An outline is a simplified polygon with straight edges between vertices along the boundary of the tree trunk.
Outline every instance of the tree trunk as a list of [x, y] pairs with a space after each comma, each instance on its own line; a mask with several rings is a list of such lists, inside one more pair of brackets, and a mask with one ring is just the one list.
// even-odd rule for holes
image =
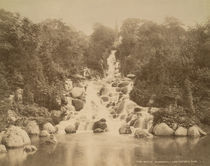
[[186, 101], [186, 105], [190, 110], [193, 115], [195, 112], [195, 110], [193, 102], [192, 90], [191, 85], [191, 81], [190, 83], [189, 78], [186, 78], [184, 82], [184, 93], [186, 94], [184, 94]]

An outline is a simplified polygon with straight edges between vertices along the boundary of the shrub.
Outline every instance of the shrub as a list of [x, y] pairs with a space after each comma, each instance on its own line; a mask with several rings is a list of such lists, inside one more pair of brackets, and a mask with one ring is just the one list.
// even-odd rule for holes
[[179, 106], [180, 107], [173, 107], [160, 109], [160, 110], [154, 113], [154, 119], [153, 124], [155, 125], [163, 122], [170, 126], [172, 129], [173, 127], [173, 125], [176, 124], [179, 126], [185, 127], [188, 128], [191, 126], [195, 125], [193, 124], [198, 124], [200, 123], [198, 119], [194, 116], [192, 116], [187, 109]]

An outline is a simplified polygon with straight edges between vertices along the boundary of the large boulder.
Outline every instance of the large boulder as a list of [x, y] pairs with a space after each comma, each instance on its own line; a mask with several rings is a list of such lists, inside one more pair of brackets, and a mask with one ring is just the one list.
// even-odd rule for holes
[[146, 127], [145, 119], [144, 119], [140, 117], [138, 117], [134, 122], [133, 127], [136, 128], [140, 128], [145, 129]]
[[18, 115], [12, 110], [8, 110], [7, 113], [7, 120], [9, 124], [13, 124], [12, 123], [14, 124], [14, 121], [15, 123], [18, 119]]
[[[61, 120], [67, 120], [73, 117], [75, 113], [75, 107], [73, 105], [69, 104], [60, 108], [62, 109], [61, 110], [62, 116], [56, 120], [56, 123], [59, 119], [59, 123]], [[54, 123], [56, 124], [55, 121]]]
[[73, 98], [78, 98], [82, 97], [83, 93], [84, 93], [84, 89], [79, 87], [75, 87], [71, 90], [71, 94]]
[[136, 77], [134, 74], [127, 74], [127, 77], [132, 79]]
[[180, 126], [180, 127], [177, 128], [175, 132], [175, 136], [187, 136], [187, 129], [185, 128]]
[[197, 127], [195, 126], [193, 126], [189, 128], [188, 131], [188, 136], [193, 137], [200, 137], [200, 133]]
[[154, 136], [147, 131], [148, 130], [142, 129], [136, 129], [134, 133], [134, 137], [137, 138], [151, 138]]
[[72, 102], [72, 97], [67, 96], [63, 95], [61, 99], [62, 103], [62, 106], [70, 104], [71, 106]]
[[65, 129], [66, 127], [70, 125], [70, 122], [68, 121], [62, 121], [57, 125], [56, 126], [57, 130], [57, 134], [66, 134]]
[[21, 127], [14, 126], [10, 126], [6, 132], [2, 139], [2, 143], [6, 146], [10, 148], [14, 148], [21, 147], [27, 144], [30, 144], [31, 142], [31, 141], [26, 131], [20, 128]]
[[137, 107], [135, 108], [134, 109], [134, 113], [138, 113], [142, 111], [142, 108]]
[[[138, 120], [138, 116], [134, 114], [129, 114], [129, 117], [126, 118], [129, 118], [129, 119], [127, 119], [128, 120], [130, 119], [130, 121], [129, 124], [130, 126], [134, 126], [135, 123], [136, 123], [137, 120]], [[130, 119], [131, 118], [131, 119]]]
[[196, 125], [193, 126], [188, 129], [187, 135], [191, 137], [200, 137], [198, 136], [206, 135], [206, 131], [205, 133], [201, 128]]
[[79, 124], [77, 120], [73, 119], [70, 120], [62, 121], [57, 125], [56, 126], [57, 130], [57, 134], [66, 134], [66, 133], [65, 129], [69, 126], [75, 126], [73, 127], [77, 130]]
[[[178, 128], [178, 124], [176, 123], [172, 123], [171, 126], [171, 127], [175, 132]], [[182, 129], [182, 128], [181, 127], [181, 129]]]
[[107, 128], [106, 120], [103, 118], [101, 119], [100, 120], [95, 122], [93, 125], [92, 129], [93, 131], [97, 129], [102, 129], [104, 132]]
[[51, 117], [54, 123], [57, 124], [62, 120], [62, 112], [57, 110], [53, 110], [52, 112], [51, 110]]
[[40, 133], [40, 137], [49, 137], [50, 135], [47, 130], [42, 130]]
[[36, 121], [29, 121], [26, 126], [26, 128], [25, 128], [28, 134], [31, 135], [39, 135], [40, 131], [38, 124], [37, 125]]
[[76, 133], [76, 127], [73, 125], [69, 125], [65, 128], [65, 132], [68, 134]]
[[[139, 112], [141, 113], [136, 113], [137, 119], [138, 120], [134, 121], [134, 125], [133, 123], [134, 128], [137, 128], [148, 129], [152, 126], [153, 122], [153, 116], [150, 114], [146, 112]], [[136, 115], [132, 116], [135, 117], [135, 116]]]
[[109, 101], [109, 97], [107, 96], [103, 96], [100, 98], [104, 101], [102, 102], [108, 102]]
[[130, 126], [127, 124], [123, 124], [119, 129], [119, 134], [131, 134], [132, 132]]
[[74, 99], [73, 101], [72, 99], [72, 104], [75, 108], [76, 111], [81, 111], [79, 110], [83, 109], [84, 105], [83, 101], [78, 99]]
[[120, 90], [123, 94], [127, 94], [128, 92], [128, 88], [127, 87], [124, 87], [120, 88]]
[[157, 136], [170, 136], [174, 134], [174, 130], [169, 127], [166, 123], [159, 123], [161, 124], [157, 124], [153, 129], [153, 133]]
[[134, 114], [132, 113], [131, 113], [127, 115], [125, 121], [126, 119], [126, 123], [127, 123], [131, 121]]
[[12, 105], [15, 101], [15, 95], [9, 95], [8, 100], [8, 105]]
[[56, 132], [56, 128], [50, 123], [48, 122], [43, 125], [43, 130], [49, 131], [47, 132], [51, 134], [52, 134]]
[[1, 144], [3, 136], [5, 135], [5, 131], [1, 131], [0, 134], [0, 144]]
[[108, 88], [107, 89], [104, 85], [99, 91], [99, 94], [100, 96], [107, 95], [109, 91]]
[[0, 153], [6, 153], [7, 151], [5, 145], [0, 144]]
[[133, 112], [135, 107], [136, 107], [137, 104], [132, 101], [129, 99], [125, 98], [124, 100], [123, 98], [119, 105], [117, 109], [116, 108], [116, 113], [117, 113], [119, 114], [123, 112], [129, 114]]
[[123, 112], [125, 108], [125, 100], [122, 100], [119, 104], [119, 105], [116, 110], [116, 113], [119, 114]]
[[118, 87], [121, 87], [119, 88], [124, 87], [125, 87], [129, 85], [129, 82], [127, 81], [122, 81], [124, 82], [120, 82], [118, 85]]
[[51, 103], [51, 107], [54, 109], [60, 109], [62, 102], [62, 100], [60, 96], [55, 95], [55, 96], [52, 97]]

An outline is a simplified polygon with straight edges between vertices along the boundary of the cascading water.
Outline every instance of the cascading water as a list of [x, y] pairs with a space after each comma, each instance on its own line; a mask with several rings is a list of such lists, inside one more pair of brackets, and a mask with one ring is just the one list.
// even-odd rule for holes
[[[128, 78], [122, 78], [119, 69], [119, 64], [115, 57], [116, 50], [113, 50], [107, 60], [108, 68], [107, 73], [105, 78], [96, 80], [88, 80], [84, 83], [87, 85], [86, 92], [86, 101], [83, 110], [79, 112], [77, 116], [75, 117], [80, 124], [78, 130], [79, 132], [83, 132], [92, 131], [92, 127], [95, 121], [99, 120], [102, 118], [106, 119], [107, 124], [109, 133], [114, 134], [119, 134], [119, 128], [127, 121], [121, 117], [125, 117], [134, 112], [134, 108], [139, 107], [138, 105], [129, 99], [129, 93], [133, 87], [133, 81]], [[138, 114], [138, 128], [145, 129], [149, 129], [151, 125], [151, 121], [152, 117], [147, 111], [147, 109], [142, 109], [141, 107], [142, 112]], [[113, 86], [114, 83], [119, 83], [126, 80], [128, 83], [126, 87], [120, 89], [117, 85]], [[123, 89], [127, 92], [122, 93]], [[120, 112], [115, 110], [121, 110]], [[100, 95], [101, 89], [102, 91]]]
[[108, 68], [107, 73], [107, 77], [105, 79], [107, 80], [108, 79], [112, 80], [115, 79], [115, 74], [118, 74], [119, 72], [118, 68], [119, 68], [117, 61], [116, 63], [116, 58], [115, 56], [116, 50], [113, 50], [110, 55], [107, 59]]
[[[78, 130], [78, 131], [82, 132], [87, 131], [92, 131], [93, 122], [102, 118], [106, 119], [108, 127], [108, 130], [112, 133], [118, 133], [119, 125], [120, 127], [118, 120], [113, 118], [105, 104], [102, 100], [98, 93], [102, 87], [105, 87], [108, 92], [113, 92], [114, 89], [112, 87], [108, 82], [108, 80], [111, 81], [115, 78], [117, 66], [115, 55], [116, 50], [112, 50], [111, 54], [107, 60], [108, 68], [107, 75], [104, 79], [98, 80], [90, 80], [86, 81], [87, 88], [86, 91], [86, 102], [84, 107], [77, 117], [77, 121], [81, 122], [80, 123]], [[119, 96], [118, 93], [117, 95], [113, 97], [109, 97], [110, 103], [111, 101], [113, 102], [118, 100]]]
[[86, 102], [84, 107], [82, 111], [80, 111], [78, 118], [79, 118], [80, 124], [78, 130], [80, 131], [89, 130], [87, 131], [92, 130], [93, 122], [101, 118], [107, 118], [110, 116], [106, 109], [106, 108], [101, 102], [100, 98], [97, 93], [100, 90], [101, 84], [100, 80], [97, 81], [87, 81], [86, 98]]

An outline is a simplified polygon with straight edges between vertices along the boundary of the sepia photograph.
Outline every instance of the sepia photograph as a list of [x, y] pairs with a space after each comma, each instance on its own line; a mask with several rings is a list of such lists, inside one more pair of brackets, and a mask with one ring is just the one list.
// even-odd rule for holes
[[0, 0], [0, 166], [210, 166], [210, 0]]

